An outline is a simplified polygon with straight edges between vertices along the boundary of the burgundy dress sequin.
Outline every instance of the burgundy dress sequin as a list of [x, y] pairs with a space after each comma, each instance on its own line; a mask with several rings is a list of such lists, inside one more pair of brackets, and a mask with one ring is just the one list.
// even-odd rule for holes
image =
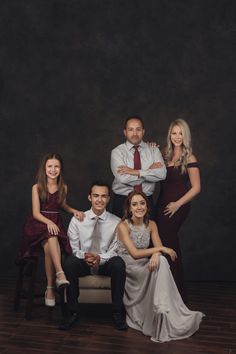
[[[184, 301], [186, 301], [186, 297], [183, 280], [183, 275], [181, 251], [178, 235], [180, 228], [189, 214], [190, 208], [190, 203], [184, 204], [170, 219], [169, 215], [164, 215], [164, 210], [168, 203], [177, 201], [179, 199], [189, 190], [190, 186], [188, 172], [181, 174], [180, 167], [169, 166], [167, 169], [167, 176], [165, 180], [161, 181], [160, 188], [160, 192], [157, 203], [156, 211], [156, 220], [161, 240], [164, 246], [172, 248], [176, 251], [178, 257], [173, 263], [168, 256], [168, 259], [172, 273], [179, 291]], [[187, 164], [187, 168], [198, 168], [198, 164], [196, 162]]]
[[[22, 240], [22, 245], [20, 255], [20, 259], [30, 258], [38, 254], [41, 248], [42, 243], [50, 237], [53, 236], [48, 233], [47, 225], [37, 220], [31, 215], [27, 219], [23, 227]], [[68, 237], [63, 225], [62, 218], [60, 212], [61, 207], [58, 201], [58, 191], [52, 194], [47, 192], [47, 198], [45, 202], [40, 202], [40, 210], [42, 214], [56, 224], [60, 230], [57, 236], [62, 252], [69, 254], [73, 253], [72, 252]]]

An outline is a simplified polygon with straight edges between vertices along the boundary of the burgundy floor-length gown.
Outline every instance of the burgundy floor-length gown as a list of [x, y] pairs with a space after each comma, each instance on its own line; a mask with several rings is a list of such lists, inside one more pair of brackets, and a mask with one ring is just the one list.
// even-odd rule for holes
[[[22, 240], [22, 245], [19, 260], [32, 257], [37, 255], [41, 248], [42, 243], [46, 240], [51, 236], [48, 231], [47, 225], [37, 220], [31, 215], [27, 219], [23, 227]], [[68, 237], [63, 225], [62, 218], [60, 212], [61, 207], [58, 201], [58, 191], [54, 193], [47, 193], [47, 198], [45, 202], [40, 202], [40, 212], [46, 217], [56, 224], [60, 230], [58, 235], [57, 235], [61, 249], [67, 254], [71, 254], [71, 248]]]
[[[176, 261], [172, 262], [168, 256], [168, 259], [172, 273], [179, 291], [184, 301], [186, 302], [186, 296], [183, 279], [183, 273], [181, 252], [178, 234], [180, 228], [189, 214], [190, 208], [190, 203], [184, 204], [170, 219], [169, 215], [164, 215], [164, 210], [168, 203], [177, 201], [179, 199], [188, 191], [190, 187], [189, 176], [187, 171], [181, 175], [181, 167], [169, 166], [167, 169], [167, 176], [165, 180], [160, 183], [160, 192], [157, 203], [156, 210], [156, 220], [161, 240], [164, 246], [172, 248], [176, 251], [178, 257]], [[198, 164], [195, 162], [187, 164], [187, 169], [194, 168], [198, 168]]]

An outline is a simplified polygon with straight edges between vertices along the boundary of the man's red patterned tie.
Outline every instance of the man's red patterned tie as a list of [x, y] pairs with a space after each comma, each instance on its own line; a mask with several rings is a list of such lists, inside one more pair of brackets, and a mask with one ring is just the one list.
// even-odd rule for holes
[[[134, 168], [135, 170], [139, 170], [141, 169], [141, 165], [140, 154], [138, 149], [139, 145], [135, 146], [134, 147], [135, 151], [134, 152]], [[141, 184], [139, 185], [134, 186], [134, 190], [138, 192], [142, 191], [142, 186]]]

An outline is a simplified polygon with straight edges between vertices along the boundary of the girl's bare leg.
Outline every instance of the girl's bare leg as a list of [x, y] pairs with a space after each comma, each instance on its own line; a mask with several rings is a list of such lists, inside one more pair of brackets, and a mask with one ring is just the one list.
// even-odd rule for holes
[[57, 237], [50, 237], [48, 240], [49, 251], [50, 253], [51, 259], [55, 269], [56, 273], [60, 273], [57, 276], [57, 280], [66, 279], [62, 268], [61, 261], [61, 252], [59, 243]]
[[44, 251], [44, 256], [45, 256], [44, 260], [45, 266], [45, 270], [47, 281], [47, 286], [46, 297], [50, 299], [54, 299], [55, 296], [54, 291], [54, 285], [55, 273], [55, 269], [52, 260], [49, 248], [49, 244], [47, 240], [43, 245]]

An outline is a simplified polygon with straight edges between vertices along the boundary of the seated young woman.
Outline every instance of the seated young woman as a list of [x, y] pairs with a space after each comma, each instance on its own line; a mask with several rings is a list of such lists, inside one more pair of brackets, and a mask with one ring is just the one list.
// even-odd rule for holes
[[[169, 255], [174, 262], [177, 257], [175, 251], [162, 245], [158, 232], [157, 226], [154, 221], [149, 220], [149, 213], [147, 197], [143, 192], [132, 191], [127, 198], [124, 217], [117, 228], [118, 242], [118, 254], [122, 257], [126, 264], [126, 280], [124, 300], [124, 304], [126, 308], [128, 326], [140, 331], [145, 335], [150, 336], [152, 341], [159, 342], [166, 342], [172, 340], [183, 339], [189, 337], [198, 330], [201, 321], [204, 314], [200, 312], [189, 310], [184, 303], [179, 293], [170, 270], [168, 262], [164, 255]], [[151, 239], [153, 247], [148, 249]]]

